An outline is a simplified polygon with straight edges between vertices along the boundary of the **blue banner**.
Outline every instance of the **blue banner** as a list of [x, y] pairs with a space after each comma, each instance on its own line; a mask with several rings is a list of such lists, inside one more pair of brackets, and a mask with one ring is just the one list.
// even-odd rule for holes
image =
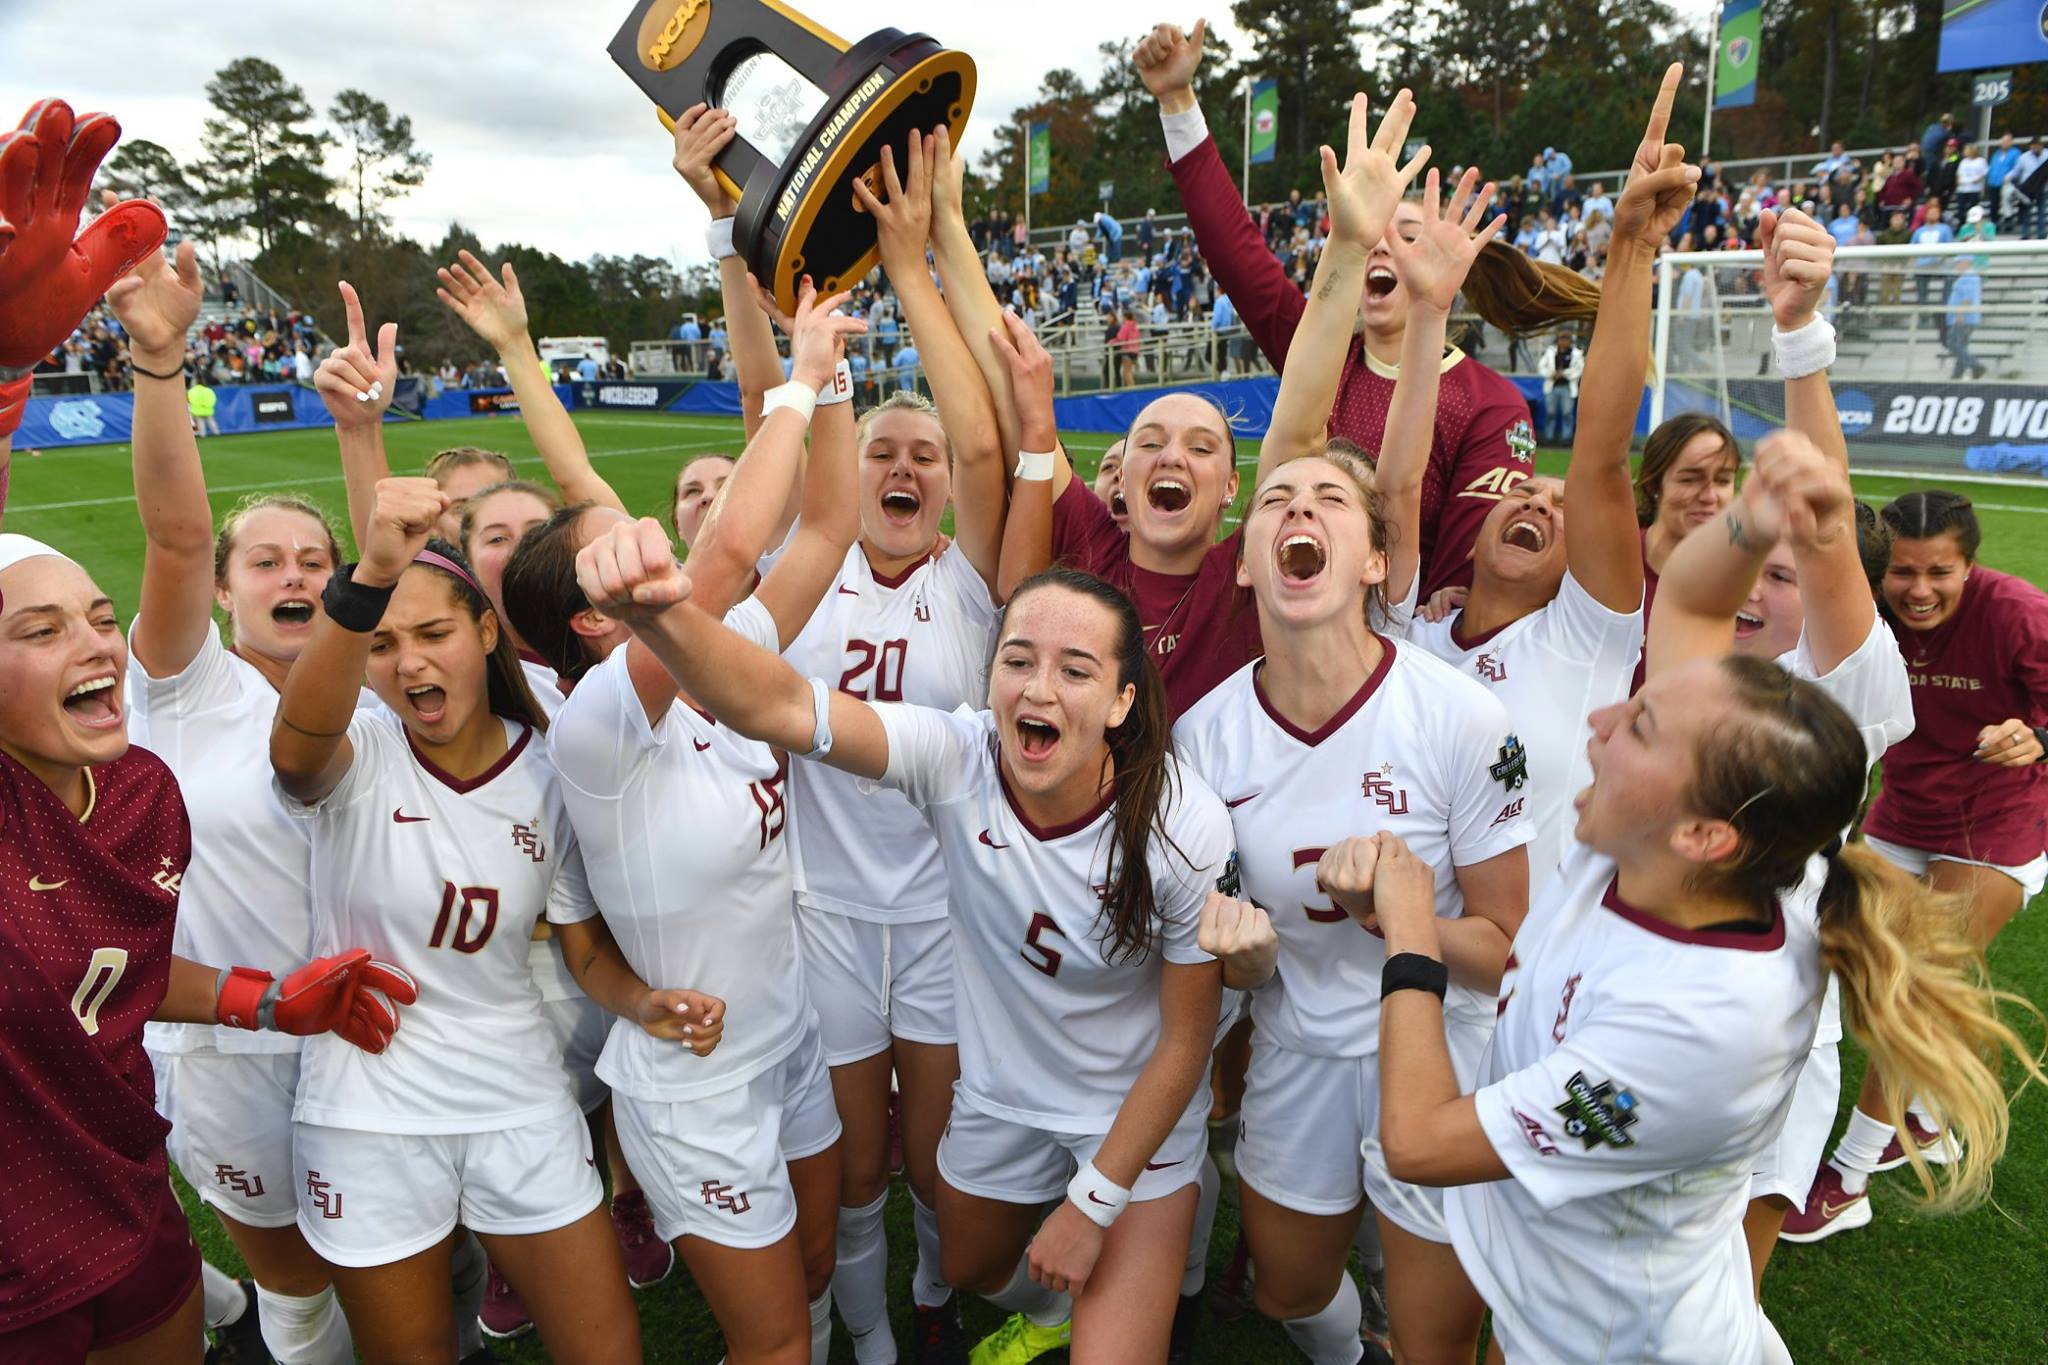
[[[134, 394], [124, 392], [89, 395], [31, 397], [13, 444], [16, 450], [132, 441]], [[223, 435], [333, 426], [332, 420], [314, 389], [294, 386], [224, 386], [214, 390], [217, 397], [215, 419]], [[415, 415], [430, 418], [470, 417], [500, 412], [516, 415], [519, 408], [509, 389], [450, 390], [421, 402]], [[560, 384], [553, 387], [565, 406], [575, 407], [575, 388]], [[401, 378], [401, 395], [408, 385], [418, 386], [417, 379]], [[386, 421], [403, 420], [403, 414], [389, 413]], [[739, 413], [736, 394], [730, 412]]]
[[1937, 69], [1942, 72], [2003, 68], [2048, 60], [2048, 8], [2039, 0], [1944, 0]]

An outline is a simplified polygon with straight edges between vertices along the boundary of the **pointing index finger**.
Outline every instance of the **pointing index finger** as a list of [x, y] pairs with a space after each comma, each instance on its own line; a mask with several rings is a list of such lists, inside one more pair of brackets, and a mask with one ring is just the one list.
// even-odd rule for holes
[[1666, 70], [1645, 132], [1645, 140], [1660, 144], [1664, 141], [1676, 95], [1682, 78], [1683, 64], [1674, 62]]
[[349, 346], [367, 351], [368, 341], [362, 310], [358, 296], [352, 285], [346, 281], [341, 281], [338, 286], [344, 307]]

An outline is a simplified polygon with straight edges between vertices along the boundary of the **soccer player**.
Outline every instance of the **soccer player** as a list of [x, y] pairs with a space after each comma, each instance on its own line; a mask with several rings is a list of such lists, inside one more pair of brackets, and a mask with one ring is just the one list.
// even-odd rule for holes
[[[140, 612], [128, 636], [128, 735], [163, 759], [190, 800], [192, 840], [174, 943], [182, 957], [298, 961], [311, 949], [310, 849], [305, 828], [283, 811], [270, 787], [268, 727], [282, 682], [311, 633], [321, 593], [339, 558], [333, 533], [320, 509], [298, 497], [271, 494], [247, 499], [214, 531], [199, 452], [183, 413], [180, 377], [187, 333], [201, 309], [201, 283], [191, 245], [183, 244], [174, 270], [155, 252], [109, 291], [109, 302], [127, 334], [136, 380], [133, 462], [137, 505], [146, 536]], [[261, 1333], [272, 1356], [290, 1365], [344, 1365], [353, 1360], [349, 1330], [322, 1263], [297, 1230], [299, 1184], [292, 1163], [292, 1108], [300, 1067], [300, 1042], [293, 1036], [161, 1023], [146, 1032], [173, 1159], [199, 1197], [213, 1208], [256, 1281]], [[212, 614], [217, 603], [228, 613], [233, 645], [224, 648]]]
[[[1139, 41], [1133, 57], [1140, 77], [1159, 102], [1168, 161], [1203, 258], [1255, 341], [1277, 369], [1297, 361], [1292, 339], [1306, 307], [1302, 290], [1268, 250], [1210, 136], [1192, 84], [1201, 59], [1205, 23], [1198, 20], [1191, 33], [1163, 23]], [[1528, 403], [1510, 382], [1454, 346], [1440, 356], [1441, 394], [1422, 497], [1420, 526], [1424, 601], [1445, 586], [1470, 582], [1469, 556], [1489, 508], [1532, 472], [1535, 443]], [[1385, 257], [1375, 256], [1368, 268], [1357, 339], [1344, 343], [1338, 394], [1327, 433], [1371, 452], [1382, 449], [1410, 304]], [[1395, 97], [1380, 127], [1380, 149], [1389, 156], [1400, 153], [1415, 106], [1404, 93]], [[1390, 221], [1399, 228], [1416, 210], [1391, 204], [1370, 241], [1377, 241]], [[1421, 168], [1420, 159], [1399, 170], [1402, 186]], [[1255, 483], [1271, 470], [1263, 463]], [[1230, 660], [1226, 673], [1245, 660]]]
[[[897, 1358], [887, 1312], [887, 1243], [883, 1220], [890, 1176], [892, 1084], [899, 1089], [902, 1150], [919, 1250], [913, 1290], [917, 1358], [954, 1359], [963, 1351], [958, 1304], [940, 1274], [936, 1152], [959, 1073], [946, 870], [936, 838], [918, 810], [897, 793], [865, 791], [857, 778], [809, 763], [789, 773], [788, 789], [804, 974], [819, 1020], [841, 1125], [841, 1190], [833, 1298], [863, 1365]], [[802, 674], [827, 678], [848, 695], [952, 710], [980, 699], [989, 650], [1004, 501], [999, 429], [988, 390], [926, 266], [927, 240], [952, 233], [972, 250], [959, 200], [959, 162], [938, 163], [936, 142], [912, 132], [900, 178], [895, 148], [882, 151], [880, 196], [858, 185], [854, 195], [878, 226], [882, 260], [904, 318], [920, 338], [924, 368], [937, 406], [904, 389], [862, 415], [858, 433], [860, 535], [815, 613], [783, 655]], [[956, 535], [942, 539], [939, 520], [951, 505]]]
[[[1057, 569], [1018, 586], [999, 622], [986, 711], [979, 715], [865, 701], [805, 679], [684, 601], [691, 589], [654, 522], [616, 526], [579, 555], [578, 578], [599, 609], [626, 619], [692, 696], [739, 732], [900, 790], [927, 813], [947, 862], [959, 981], [961, 1080], [940, 1152], [939, 1215], [947, 1280], [1021, 1314], [976, 1350], [982, 1361], [1025, 1361], [1070, 1338], [1076, 1362], [1156, 1359], [1165, 1354], [1195, 1207], [1206, 1097], [1197, 1097], [1218, 1018], [1219, 968], [1196, 943], [1198, 912], [1229, 855], [1228, 820], [1212, 792], [1170, 755], [1164, 695], [1128, 599], [1098, 578]], [[1041, 1225], [1042, 1205], [1062, 1200]]]
[[1109, 510], [1111, 519], [1119, 531], [1128, 531], [1129, 523], [1127, 503], [1122, 488], [1121, 478], [1123, 454], [1126, 442], [1120, 439], [1111, 444], [1104, 452], [1098, 465], [1093, 487], [1095, 494]]
[[[1592, 1338], [1612, 1357], [1704, 1362], [1760, 1359], [1765, 1344], [1740, 1223], [1758, 1158], [1775, 1139], [1811, 1045], [1826, 970], [1839, 971], [1850, 1025], [1894, 1075], [1931, 1096], [1974, 1143], [1931, 1203], [1959, 1207], [1984, 1197], [2007, 1124], [1997, 1049], [2009, 1046], [2037, 1076], [2028, 1051], [2004, 1023], [1954, 902], [1932, 897], [1868, 852], [1839, 845], [1863, 798], [1868, 758], [1863, 735], [1823, 689], [1760, 658], [1726, 655], [1727, 616], [1675, 640], [1653, 620], [1650, 675], [1641, 693], [1593, 718], [1592, 784], [1576, 798], [1578, 841], [1518, 935], [1480, 1085], [1462, 1083], [1446, 1051], [1442, 993], [1447, 975], [1427, 864], [1387, 835], [1356, 859], [1389, 954], [1382, 981], [1383, 1139], [1395, 1175], [1447, 1187], [1446, 1212], [1459, 1257], [1491, 1308], [1494, 1337], [1506, 1359], [1579, 1358]], [[1855, 544], [1842, 483], [1800, 436], [1785, 434], [1760, 449], [1760, 467], [1783, 448], [1817, 475], [1746, 500], [1732, 527], [1768, 543], [1786, 530], [1812, 548]], [[1617, 1242], [1617, 1218], [1636, 1230]]]
[[[673, 1027], [667, 1007], [624, 966], [590, 899], [556, 775], [540, 739], [546, 725], [495, 612], [456, 547], [428, 537], [450, 502], [429, 478], [378, 483], [358, 565], [331, 576], [314, 629], [284, 683], [270, 738], [271, 763], [288, 810], [311, 831], [315, 943], [359, 939], [417, 955], [428, 1001], [405, 1041], [372, 1068], [317, 1043], [305, 1051], [294, 1117], [294, 1186], [303, 1192], [299, 1230], [331, 1267], [359, 1349], [372, 1359], [445, 1351], [458, 1331], [448, 1290], [457, 1223], [478, 1235], [558, 1357], [582, 1361], [637, 1360], [638, 1328], [586, 1131], [529, 967], [528, 939], [546, 914], [585, 990], [615, 1012], [634, 1014], [650, 1031]], [[357, 709], [358, 680], [365, 672], [382, 706]], [[716, 1003], [694, 1003], [698, 1023]]]
[[[650, 1043], [625, 1021], [613, 1026], [598, 1071], [613, 1093], [613, 1119], [663, 1239], [672, 1242], [712, 1307], [734, 1363], [825, 1360], [840, 1194], [839, 1131], [817, 1018], [799, 961], [782, 760], [771, 750], [717, 727], [619, 621], [592, 609], [576, 585], [575, 554], [624, 516], [611, 507], [569, 507], [523, 539], [506, 570], [506, 604], [574, 687], [549, 736], [600, 909], [638, 971], [715, 991], [726, 1002], [735, 1037], [707, 1065]], [[798, 635], [846, 562], [859, 525], [849, 384], [833, 374], [843, 339], [865, 325], [831, 313], [845, 295], [818, 301], [807, 289], [792, 327], [793, 383], [771, 393], [771, 410], [739, 464], [716, 523], [692, 556], [693, 570], [722, 609], [745, 591], [793, 480], [818, 389], [840, 400], [817, 413], [800, 518], [759, 587], [730, 617], [766, 646], [780, 650]]]
[[[1883, 786], [1863, 825], [1869, 847], [1940, 893], [1960, 896], [1971, 911], [1970, 937], [1984, 948], [2048, 880], [2048, 790], [2041, 726], [2048, 725], [2048, 596], [2030, 584], [1976, 563], [1982, 533], [1969, 499], [1948, 490], [1930, 489], [1901, 495], [1880, 513], [1895, 537], [1881, 587], [1887, 617], [1907, 661], [1914, 713], [1914, 733], [1888, 753]], [[1954, 1161], [1960, 1136], [1953, 1115], [1906, 1077], [1873, 1066], [1831, 1160], [1820, 1167], [1807, 1207], [1785, 1220], [1788, 1239], [1809, 1242], [1870, 1223], [1868, 1177], [1911, 1160]], [[1915, 1102], [1900, 1123], [1900, 1095]]]
[[[314, 962], [279, 983], [260, 970], [212, 968], [173, 952], [174, 918], [193, 835], [175, 778], [161, 759], [129, 742], [124, 705], [128, 659], [114, 607], [83, 568], [47, 545], [16, 535], [0, 535], [0, 858], [0, 1066], [8, 1096], [9, 1162], [0, 1184], [0, 1258], [10, 1269], [0, 1293], [0, 1360], [197, 1363], [203, 1342], [199, 1258], [171, 1184], [150, 1062], [143, 1050], [144, 1024], [268, 1029], [303, 1036], [334, 1029], [356, 1047], [377, 1051], [390, 1044], [397, 1022], [373, 990], [402, 1005], [417, 998], [411, 978], [357, 950]], [[304, 959], [304, 945], [287, 944], [284, 962]]]
[[[553, 492], [527, 480], [514, 478], [484, 486], [464, 501], [459, 518], [458, 544], [501, 621], [508, 621], [503, 610], [502, 583], [504, 566], [524, 532], [544, 523], [561, 505]], [[550, 719], [560, 708], [563, 695], [557, 674], [513, 631], [512, 638], [515, 652], [537, 702]]]
[[676, 475], [668, 521], [678, 541], [687, 549], [694, 544], [704, 521], [724, 485], [734, 472], [735, 463], [729, 456], [707, 453], [687, 459]]

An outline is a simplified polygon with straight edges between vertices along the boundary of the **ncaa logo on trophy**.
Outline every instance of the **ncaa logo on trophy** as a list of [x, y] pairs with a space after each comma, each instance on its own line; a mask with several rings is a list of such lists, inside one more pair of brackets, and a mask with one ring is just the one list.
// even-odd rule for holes
[[611, 57], [656, 105], [664, 125], [698, 102], [731, 112], [739, 133], [715, 160], [714, 173], [738, 204], [733, 244], [782, 308], [794, 313], [800, 277], [809, 274], [822, 295], [853, 286], [879, 258], [875, 224], [853, 201], [852, 181], [876, 175], [883, 145], [904, 146], [912, 129], [927, 132], [946, 123], [957, 146], [974, 98], [976, 73], [972, 59], [923, 35], [885, 27], [852, 45], [777, 0], [640, 0], [608, 48]]

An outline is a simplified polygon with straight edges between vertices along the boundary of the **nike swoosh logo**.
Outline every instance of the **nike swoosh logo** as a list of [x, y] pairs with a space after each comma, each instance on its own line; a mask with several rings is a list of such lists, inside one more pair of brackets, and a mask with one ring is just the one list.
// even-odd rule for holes
[[1226, 801], [1226, 807], [1233, 809], [1246, 803], [1260, 795], [1259, 791], [1247, 795]]
[[1852, 1199], [1845, 1203], [1838, 1205], [1829, 1202], [1824, 1199], [1821, 1206], [1821, 1211], [1825, 1219], [1831, 1220], [1843, 1213], [1860, 1201], [1860, 1199]]
[[1000, 844], [993, 841], [989, 829], [984, 829], [979, 836], [979, 842], [993, 849], [1002, 850], [1011, 847], [1005, 843]]
[[51, 882], [45, 882], [38, 876], [32, 875], [28, 882], [30, 890], [36, 892], [43, 892], [59, 889], [68, 884], [69, 878], [59, 880]]
[[404, 814], [401, 808], [394, 808], [393, 819], [395, 823], [413, 823], [430, 821], [431, 817], [411, 816]]
[[697, 752], [703, 752], [708, 750], [711, 746], [710, 742], [698, 740], [694, 738], [692, 740], [693, 746]]
[[1145, 1163], [1144, 1169], [1150, 1171], [1164, 1169], [1183, 1163], [1180, 1160], [1161, 1163], [1157, 1163], [1149, 1162]]
[[842, 584], [837, 587], [837, 592], [841, 594], [848, 595], [859, 596], [857, 590], [852, 589]]
[[1092, 1190], [1088, 1192], [1087, 1197], [1091, 1202], [1108, 1207], [1114, 1207], [1110, 1202], [1100, 1199]]

